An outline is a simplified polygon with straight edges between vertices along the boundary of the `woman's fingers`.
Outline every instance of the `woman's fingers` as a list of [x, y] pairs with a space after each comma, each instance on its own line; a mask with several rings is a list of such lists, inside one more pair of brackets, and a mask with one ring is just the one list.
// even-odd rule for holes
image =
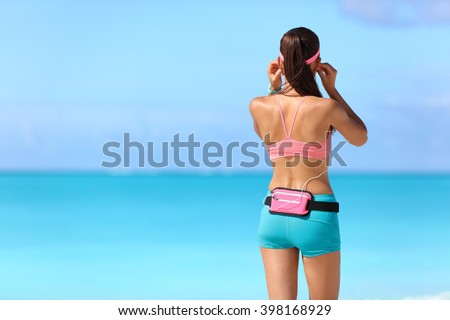
[[319, 75], [322, 80], [325, 76], [326, 77], [325, 73], [320, 69], [318, 69], [317, 72]]
[[337, 74], [337, 70], [334, 68], [328, 63], [321, 63], [318, 68], [319, 69], [325, 72], [326, 76], [327, 75]]
[[281, 69], [278, 69], [275, 74], [275, 78], [277, 78], [281, 76]]
[[267, 73], [270, 74], [275, 74], [279, 68], [278, 65], [277, 61], [270, 61], [269, 66], [267, 70]]
[[318, 72], [324, 87], [327, 92], [330, 92], [330, 90], [334, 90], [337, 70], [333, 68], [330, 64], [326, 63], [320, 63], [317, 72]]
[[267, 71], [270, 83], [272, 88], [277, 88], [281, 87], [282, 83], [281, 76], [281, 69], [280, 69], [277, 61], [270, 61]]

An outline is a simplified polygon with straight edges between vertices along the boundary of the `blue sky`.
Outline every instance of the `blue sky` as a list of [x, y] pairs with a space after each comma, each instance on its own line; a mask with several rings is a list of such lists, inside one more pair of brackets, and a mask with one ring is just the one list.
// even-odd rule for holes
[[[338, 1], [225, 1], [43, 1], [18, 1], [0, 4], [0, 125], [0, 170], [102, 170], [101, 161], [111, 161], [102, 152], [103, 143], [110, 141], [123, 142], [124, 131], [130, 133], [130, 139], [144, 143], [151, 141], [158, 147], [162, 141], [171, 141], [178, 132], [183, 141], [192, 132], [198, 142], [217, 141], [225, 146], [231, 142], [258, 141], [248, 110], [248, 102], [256, 96], [266, 95], [267, 83], [266, 69], [269, 61], [277, 57], [280, 37], [292, 27], [305, 26], [315, 31], [321, 39], [321, 57], [338, 69], [337, 88], [369, 127], [369, 142], [360, 148], [345, 144], [340, 153], [348, 167], [333, 166], [333, 170], [356, 171], [450, 171], [448, 124], [450, 120], [450, 45], [447, 40], [450, 34], [450, 5], [443, 1], [411, 1], [401, 0], [369, 2], [352, 0]], [[232, 170], [242, 170], [237, 163], [245, 157], [235, 152]], [[256, 170], [270, 170], [263, 162]], [[137, 153], [131, 161], [137, 171]], [[198, 170], [191, 168], [174, 168], [169, 170]], [[335, 135], [334, 145], [343, 138]], [[213, 170], [230, 170], [223, 166]], [[257, 151], [263, 157], [263, 148]], [[197, 160], [202, 157], [198, 149]], [[147, 166], [144, 170], [155, 170]]]

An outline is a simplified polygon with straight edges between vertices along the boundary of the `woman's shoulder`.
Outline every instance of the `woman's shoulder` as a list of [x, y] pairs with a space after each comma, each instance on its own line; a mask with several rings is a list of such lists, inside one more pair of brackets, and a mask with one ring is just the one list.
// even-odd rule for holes
[[330, 111], [337, 103], [336, 101], [330, 98], [326, 98], [320, 97], [310, 96], [310, 104], [314, 107], [315, 107], [319, 108], [325, 112]]
[[274, 96], [272, 95], [269, 95], [265, 96], [258, 96], [254, 98], [250, 101], [250, 105], [262, 106], [266, 105], [274, 100]]
[[309, 100], [318, 103], [316, 104], [327, 105], [333, 101], [335, 101], [332, 99], [323, 97], [311, 96], [307, 96]]
[[260, 114], [260, 113], [268, 111], [270, 108], [271, 103], [273, 103], [274, 96], [259, 96], [254, 98], [250, 101], [249, 108], [251, 114], [254, 115]]

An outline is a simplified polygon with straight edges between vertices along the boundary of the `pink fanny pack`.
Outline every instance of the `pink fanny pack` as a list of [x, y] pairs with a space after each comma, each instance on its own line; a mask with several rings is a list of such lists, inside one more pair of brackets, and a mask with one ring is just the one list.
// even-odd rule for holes
[[277, 187], [271, 191], [271, 195], [266, 197], [264, 204], [269, 206], [269, 212], [275, 214], [279, 214], [299, 216], [304, 216], [309, 214], [313, 210], [339, 212], [339, 203], [337, 202], [315, 201], [312, 193], [308, 191], [295, 189]]

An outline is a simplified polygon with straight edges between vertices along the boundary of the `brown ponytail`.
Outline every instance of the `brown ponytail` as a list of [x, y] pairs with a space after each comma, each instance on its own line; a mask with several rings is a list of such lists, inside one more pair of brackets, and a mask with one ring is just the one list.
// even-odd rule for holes
[[[304, 27], [300, 27], [292, 29], [285, 33], [280, 41], [280, 51], [284, 57], [284, 75], [286, 79], [295, 91], [301, 95], [309, 95], [319, 97], [323, 97], [315, 80], [313, 73], [305, 61], [313, 56], [318, 51], [320, 46], [319, 39], [313, 31]], [[285, 87], [282, 92], [283, 93], [287, 92]]]

